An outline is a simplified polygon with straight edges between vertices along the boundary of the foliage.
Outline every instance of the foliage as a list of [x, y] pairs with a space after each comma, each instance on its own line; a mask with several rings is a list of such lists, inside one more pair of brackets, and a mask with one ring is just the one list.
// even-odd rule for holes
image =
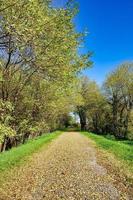
[[115, 70], [115, 71], [110, 74], [104, 84], [105, 94], [107, 101], [111, 107], [112, 112], [111, 115], [112, 115], [111, 118], [112, 127], [111, 128], [116, 137], [126, 138], [128, 134], [129, 128], [129, 127], [132, 123], [132, 118], [133, 100], [133, 63], [125, 63], [121, 65]]
[[82, 77], [80, 83], [79, 92], [82, 98], [82, 103], [78, 105], [77, 106], [77, 112], [79, 115], [81, 124], [81, 128], [82, 130], [93, 127], [93, 131], [99, 132], [101, 128], [100, 125], [100, 123], [104, 122], [104, 120], [101, 115], [102, 111], [106, 105], [105, 99], [104, 98], [101, 93], [100, 89], [96, 83], [96, 82], [90, 80], [86, 77]]
[[5, 124], [0, 124], [0, 143], [2, 143], [4, 141], [5, 137], [12, 137], [16, 135], [15, 129], [14, 131], [11, 127], [10, 127], [3, 125]]
[[0, 101], [0, 121], [6, 125], [9, 125], [11, 123], [9, 122], [13, 120], [13, 117], [11, 115], [13, 111], [13, 107], [11, 103], [12, 102], [7, 101], [5, 102], [1, 100]]
[[91, 65], [90, 59], [90, 53], [83, 55], [79, 53], [79, 49], [83, 43], [85, 34], [77, 32], [73, 20], [78, 10], [77, 6], [75, 2], [68, 2], [64, 8], [53, 8], [51, 5], [51, 1], [46, 0], [42, 1], [38, 0], [10, 0], [8, 1], [0, 0], [0, 89], [0, 111], [1, 115], [0, 122], [12, 128], [17, 132], [17, 136], [13, 141], [8, 138], [8, 142], [4, 140], [4, 145], [13, 146], [35, 136], [42, 134], [42, 132], [49, 132], [60, 127], [60, 119], [71, 111], [77, 99], [75, 92], [75, 84], [77, 80], [77, 77], [81, 70]]
[[131, 62], [129, 63], [124, 63], [117, 67], [113, 72], [109, 74], [102, 88], [99, 88], [97, 84], [93, 81], [91, 81], [86, 77], [82, 77], [79, 83], [80, 83], [78, 89], [80, 94], [82, 98], [82, 104], [77, 104], [77, 108], [76, 110], [79, 115], [80, 119], [81, 127], [82, 130], [87, 129], [94, 132], [104, 134], [108, 134], [113, 135], [117, 138], [122, 139], [133, 139], [133, 63]]

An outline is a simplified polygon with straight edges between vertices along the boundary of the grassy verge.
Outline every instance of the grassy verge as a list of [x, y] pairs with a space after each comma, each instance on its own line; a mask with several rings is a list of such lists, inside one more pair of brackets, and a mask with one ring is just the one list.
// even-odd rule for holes
[[21, 164], [28, 159], [28, 157], [32, 155], [34, 153], [38, 151], [39, 151], [40, 148], [44, 146], [50, 142], [62, 133], [60, 131], [56, 131], [56, 132], [50, 134], [46, 134], [36, 138], [37, 139], [30, 140], [26, 143], [10, 150], [10, 151], [5, 152], [0, 154], [0, 172], [4, 172], [5, 171]]
[[133, 171], [133, 146], [132, 142], [126, 141], [119, 141], [108, 139], [103, 136], [101, 136], [94, 134], [86, 132], [80, 132], [84, 135], [95, 141], [96, 145], [105, 150], [109, 152], [114, 154], [116, 158], [123, 162], [127, 166], [130, 171]]

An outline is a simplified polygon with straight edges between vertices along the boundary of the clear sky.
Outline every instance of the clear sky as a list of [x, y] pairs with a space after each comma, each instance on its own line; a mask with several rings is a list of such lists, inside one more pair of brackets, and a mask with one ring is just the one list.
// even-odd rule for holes
[[[94, 63], [93, 68], [86, 71], [85, 72], [90, 78], [96, 80], [100, 84], [105, 80], [106, 74], [114, 68], [119, 64], [124, 61], [133, 61], [133, 0], [78, 0], [80, 7], [80, 11], [76, 19], [76, 26], [79, 31], [86, 29], [90, 32], [86, 40], [84, 51], [90, 51], [94, 52], [92, 59]], [[62, 6], [65, 2], [65, 0], [54, 0], [55, 5]]]

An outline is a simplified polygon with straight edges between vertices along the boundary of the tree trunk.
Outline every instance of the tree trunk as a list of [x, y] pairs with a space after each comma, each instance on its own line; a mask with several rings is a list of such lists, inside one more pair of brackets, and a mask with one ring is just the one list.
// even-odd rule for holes
[[118, 127], [119, 129], [118, 124], [118, 101], [117, 96], [114, 96], [113, 99], [113, 105], [112, 103], [113, 111], [113, 120], [112, 127], [112, 131], [116, 137], [119, 135]]
[[1, 146], [1, 152], [4, 152], [6, 149], [7, 139], [6, 136]]
[[86, 130], [86, 124], [87, 126], [86, 119], [86, 113], [84, 109], [82, 108], [81, 107], [78, 111], [80, 120], [81, 129], [82, 131]]

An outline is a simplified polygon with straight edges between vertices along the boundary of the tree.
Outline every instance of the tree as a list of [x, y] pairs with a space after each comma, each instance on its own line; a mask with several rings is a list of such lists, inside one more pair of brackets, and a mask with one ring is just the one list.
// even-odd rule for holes
[[102, 134], [113, 134], [117, 138], [121, 139], [132, 138], [132, 125], [133, 117], [132, 119], [133, 105], [133, 63], [124, 63], [117, 67], [113, 72], [109, 74], [101, 90], [98, 85], [94, 81], [90, 81], [87, 77], [82, 77], [79, 81], [78, 87], [78, 91], [80, 95], [82, 100], [77, 105], [77, 112], [80, 118], [81, 128], [83, 130], [89, 129], [91, 131]]
[[131, 115], [131, 112], [133, 108], [133, 80], [133, 63], [125, 63], [121, 65], [120, 65], [115, 71], [110, 74], [105, 82], [104, 86], [108, 102], [111, 106], [112, 110], [112, 131], [115, 135], [116, 137], [125, 138], [127, 137], [129, 120]]
[[[45, 131], [51, 131], [59, 126], [60, 120], [64, 115], [68, 115], [74, 104], [76, 98], [74, 94], [77, 77], [80, 71], [85, 68], [90, 66], [90, 53], [83, 55], [78, 53], [80, 46], [83, 42], [84, 34], [76, 32], [73, 21], [74, 16], [77, 12], [77, 6], [73, 2], [67, 4], [65, 8], [56, 9], [52, 7], [49, 0], [39, 1], [41, 0], [20, 0], [8, 1], [0, 0], [0, 71], [0, 98], [3, 104], [9, 102], [13, 106], [13, 110], [11, 113], [12, 120], [10, 122], [9, 127], [11, 128], [17, 133], [13, 140], [9, 137], [4, 139], [8, 142], [8, 146], [12, 146], [24, 142], [30, 137], [34, 137], [41, 134]], [[4, 123], [1, 119], [2, 128]]]
[[[80, 119], [81, 126], [81, 130], [84, 130], [93, 123], [93, 130], [98, 131], [98, 113], [99, 103], [100, 105], [103, 101], [103, 98], [101, 94], [100, 95], [100, 90], [97, 85], [94, 81], [90, 81], [87, 77], [82, 77], [80, 81], [79, 93], [80, 93], [82, 99], [81, 103], [82, 104], [77, 106], [77, 111], [79, 115]], [[88, 119], [92, 118], [91, 119], [91, 120]], [[91, 123], [89, 122], [92, 121]]]

